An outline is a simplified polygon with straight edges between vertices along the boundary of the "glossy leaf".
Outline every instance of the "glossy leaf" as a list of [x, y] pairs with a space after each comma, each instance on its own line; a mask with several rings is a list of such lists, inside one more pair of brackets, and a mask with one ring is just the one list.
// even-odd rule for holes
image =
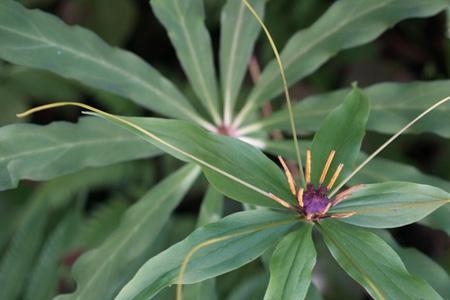
[[360, 226], [380, 228], [389, 228], [403, 226], [418, 221], [438, 208], [443, 205], [450, 202], [450, 194], [437, 188], [425, 185], [403, 182], [386, 182], [377, 184], [369, 184], [353, 192], [349, 197], [339, 204], [331, 209], [330, 212], [357, 212], [354, 216], [342, 219], [341, 221]]
[[[431, 16], [446, 8], [449, 2], [445, 0], [433, 0], [429, 1], [415, 0], [406, 1], [400, 0], [381, 0], [377, 1], [367, 0], [345, 0], [337, 2], [328, 9], [313, 25], [306, 29], [298, 32], [288, 41], [281, 54], [281, 58], [284, 63], [287, 79], [290, 85], [312, 73], [330, 58], [341, 50], [364, 44], [376, 38], [384, 31], [400, 21], [409, 18]], [[282, 90], [278, 67], [273, 60], [265, 69], [250, 96], [249, 101], [261, 103], [278, 95]]]
[[188, 253], [195, 247], [207, 241], [218, 241], [205, 246], [194, 253], [187, 266], [183, 279], [183, 283], [187, 284], [201, 281], [227, 272], [237, 268], [257, 258], [266, 250], [273, 245], [293, 226], [295, 219], [288, 215], [267, 210], [261, 209], [233, 214], [215, 223], [209, 224], [196, 230], [185, 239], [149, 260], [141, 268], [134, 277], [122, 290], [115, 300], [149, 299], [165, 287], [176, 283], [178, 278], [180, 266]]
[[74, 293], [57, 297], [60, 300], [81, 300], [112, 299], [125, 282], [140, 267], [134, 263], [140, 256], [144, 255], [166, 222], [172, 212], [197, 177], [199, 172], [198, 166], [189, 165], [184, 167], [177, 172], [170, 176], [153, 188], [125, 213], [119, 226], [105, 241], [100, 247], [88, 252], [79, 258], [73, 268], [73, 274], [78, 286]]
[[316, 261], [316, 254], [312, 238], [312, 231], [313, 225], [304, 223], [298, 230], [285, 236], [277, 246], [272, 256], [270, 263], [270, 281], [264, 298], [265, 300], [274, 299], [300, 300], [305, 298], [311, 283], [312, 271]]
[[[272, 193], [288, 202], [292, 197], [281, 169], [259, 150], [239, 140], [209, 132], [199, 127], [184, 121], [150, 118], [133, 118], [125, 117], [124, 119], [140, 126], [155, 136], [152, 138], [135, 129], [123, 125], [116, 120], [108, 118], [111, 122], [115, 122], [119, 126], [126, 128], [139, 135], [162, 150], [184, 161], [194, 162], [200, 165], [208, 179], [220, 192], [233, 199], [246, 203], [281, 208], [280, 204], [270, 199], [267, 193]], [[249, 185], [256, 187], [260, 192], [248, 187]], [[247, 185], [242, 184], [244, 180]]]
[[[364, 93], [370, 101], [371, 112], [367, 124], [367, 130], [390, 134], [395, 133], [415, 117], [439, 100], [449, 96], [449, 87], [450, 81], [446, 80], [427, 82], [397, 83], [383, 83], [374, 85], [364, 89]], [[312, 96], [294, 104], [294, 112], [299, 120], [298, 125], [300, 129], [315, 131], [319, 128], [324, 117], [331, 111], [340, 104], [349, 90], [344, 89], [329, 93]], [[406, 132], [412, 133], [431, 132], [446, 137], [450, 137], [450, 126], [446, 123], [441, 121], [448, 117], [450, 105], [446, 104], [437, 108], [430, 115], [425, 117]], [[282, 128], [289, 131], [288, 111], [283, 109], [261, 122], [261, 127], [267, 129]]]
[[193, 89], [204, 106], [210, 113], [216, 123], [220, 123], [219, 108], [219, 102], [215, 70], [214, 69], [211, 40], [204, 23], [205, 16], [203, 4], [203, 0], [151, 0], [151, 5], [155, 14], [166, 29], [180, 61]]
[[70, 173], [89, 167], [103, 166], [127, 160], [153, 156], [161, 152], [139, 138], [121, 130], [117, 130], [115, 126], [97, 118], [82, 118], [78, 124], [63, 122], [57, 122], [44, 126], [28, 124], [14, 124], [0, 128], [0, 190], [3, 190], [16, 187], [20, 179], [37, 180], [46, 180]]
[[[220, 69], [222, 93], [222, 97], [224, 104], [224, 111], [225, 123], [231, 122], [231, 116], [249, 62], [254, 46], [256, 40], [260, 31], [260, 26], [253, 16], [248, 10], [242, 1], [228, 0], [223, 8], [221, 15], [221, 28], [219, 58], [220, 58]], [[255, 9], [259, 16], [263, 16], [264, 12], [265, 0], [253, 0], [249, 2]]]
[[[353, 164], [360, 150], [362, 140], [365, 134], [365, 128], [369, 112], [369, 105], [368, 100], [356, 86], [346, 97], [344, 103], [327, 115], [320, 128], [314, 136], [311, 148], [312, 161], [311, 174], [311, 180], [314, 185], [318, 186], [320, 177], [328, 157], [331, 151], [335, 150], [336, 154], [330, 168], [327, 178], [331, 178], [335, 170], [340, 163], [344, 164], [344, 169], [343, 174], [350, 172], [353, 168]], [[346, 177], [341, 174], [340, 178]]]
[[446, 204], [427, 217], [421, 220], [421, 223], [426, 225], [432, 228], [441, 230], [445, 231], [450, 237], [450, 220], [449, 216], [450, 214], [450, 204]]
[[322, 222], [319, 228], [331, 253], [339, 264], [351, 277], [365, 288], [372, 298], [377, 299], [425, 299], [429, 300], [438, 299], [443, 299], [422, 279], [412, 275], [408, 272], [400, 258], [392, 248], [378, 236], [374, 234], [334, 220], [327, 220], [326, 222]]
[[69, 26], [54, 16], [40, 11], [27, 9], [15, 1], [9, 0], [2, 0], [0, 4], [0, 58], [13, 63], [51, 71], [67, 78], [75, 79], [89, 86], [123, 96], [151, 110], [174, 117], [194, 120], [198, 119], [193, 108], [176, 88], [157, 71], [134, 54], [108, 45], [91, 32], [77, 26], [73, 27]]

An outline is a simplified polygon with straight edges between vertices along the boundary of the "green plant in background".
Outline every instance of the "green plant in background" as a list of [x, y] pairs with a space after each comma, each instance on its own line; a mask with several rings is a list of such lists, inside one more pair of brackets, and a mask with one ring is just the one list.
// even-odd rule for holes
[[[92, 117], [83, 118], [79, 124], [56, 123], [47, 126], [11, 125], [0, 129], [2, 142], [0, 186], [5, 189], [14, 187], [20, 179], [45, 180], [74, 172], [89, 166], [101, 166], [162, 153], [143, 142], [142, 136], [162, 150], [182, 160], [199, 164], [211, 185], [198, 220], [199, 228], [181, 242], [150, 258], [149, 253], [169, 216], [198, 175], [199, 169], [189, 164], [161, 182], [125, 212], [116, 230], [106, 234], [103, 243], [81, 257], [72, 270], [78, 286], [74, 293], [59, 297], [72, 299], [146, 299], [178, 281], [179, 270], [184, 266], [180, 283], [194, 283], [223, 274], [255, 259], [271, 248], [275, 247], [270, 264], [271, 277], [266, 294], [267, 299], [306, 297], [316, 256], [311, 236], [313, 225], [301, 221], [308, 205], [315, 201], [328, 203], [326, 191], [313, 192], [303, 185], [304, 193], [290, 189], [280, 169], [258, 149], [299, 158], [290, 148], [291, 142], [269, 141], [269, 130], [289, 124], [285, 109], [264, 120], [258, 120], [255, 112], [265, 100], [276, 97], [282, 89], [276, 62], [269, 64], [246, 100], [238, 100], [240, 86], [259, 31], [259, 25], [242, 2], [230, 0], [224, 5], [219, 60], [220, 64], [220, 90], [216, 81], [210, 38], [203, 23], [204, 16], [202, 1], [151, 1], [154, 12], [167, 29], [197, 99], [191, 103], [168, 80], [133, 54], [108, 46], [85, 29], [68, 27], [55, 18], [41, 12], [28, 10], [13, 1], [0, 2], [0, 57], [13, 63], [48, 70], [99, 89], [125, 97], [158, 113], [185, 120], [119, 117], [93, 110], [102, 116], [131, 130], [135, 135]], [[368, 89], [369, 101], [357, 87], [342, 101], [344, 91], [301, 102], [293, 107], [302, 131], [317, 131], [311, 145], [311, 182], [316, 185], [336, 179], [340, 188], [351, 178], [353, 183], [375, 181], [380, 174], [384, 180], [409, 180], [432, 184], [448, 189], [448, 183], [385, 160], [375, 160], [354, 177], [351, 173], [354, 160], [368, 162], [359, 151], [365, 128], [386, 133], [395, 133], [411, 118], [447, 95], [446, 82], [403, 84], [384, 84]], [[377, 299], [407, 299], [411, 298], [440, 299], [434, 288], [445, 297], [448, 275], [441, 281], [422, 280], [408, 267], [409, 273], [399, 256], [378, 236], [344, 223], [365, 227], [390, 228], [418, 221], [449, 201], [448, 193], [436, 188], [413, 183], [395, 182], [366, 185], [338, 197], [349, 196], [345, 201], [327, 209], [332, 216], [348, 217], [338, 221], [325, 220], [317, 223], [328, 247], [343, 269]], [[390, 1], [338, 1], [311, 27], [294, 35], [280, 56], [285, 65], [287, 82], [292, 83], [311, 73], [339, 50], [365, 43], [379, 35], [386, 28], [405, 18], [431, 15], [447, 7], [447, 1]], [[0, 278], [5, 285], [3, 298], [16, 298], [20, 293], [20, 283], [11, 284], [10, 265], [14, 258], [13, 254], [4, 257]], [[217, 192], [249, 205], [248, 209], [203, 226], [221, 213], [222, 196]], [[424, 121], [418, 130], [432, 132], [446, 136], [448, 122], [432, 118]], [[378, 99], [407, 99], [407, 104], [397, 101], [396, 116], [402, 117], [381, 123], [379, 119], [394, 112]], [[214, 281], [206, 281], [193, 292], [209, 300], [214, 292]], [[343, 176], [333, 179], [333, 173], [319, 177], [324, 164], [335, 169], [344, 163]], [[298, 212], [294, 214], [266, 209], [251, 209], [253, 205], [278, 209], [280, 203]], [[265, 1], [251, 1], [257, 12], [262, 15]], [[320, 204], [313, 220], [328, 216]], [[368, 101], [375, 109], [377, 118], [368, 117]], [[448, 231], [442, 218], [432, 224]], [[14, 279], [19, 282], [26, 277], [25, 268]], [[331, 150], [336, 150], [335, 158], [326, 164]], [[22, 249], [19, 238], [10, 247]], [[422, 93], [409, 98], [404, 96], [417, 91]], [[445, 109], [441, 105], [435, 112], [445, 114]], [[437, 211], [449, 210], [448, 204]], [[55, 231], [55, 237], [64, 235]]]

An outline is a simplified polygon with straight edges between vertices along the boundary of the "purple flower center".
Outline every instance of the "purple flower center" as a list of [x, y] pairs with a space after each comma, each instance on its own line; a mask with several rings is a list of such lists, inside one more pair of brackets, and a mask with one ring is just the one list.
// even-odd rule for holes
[[326, 195], [327, 189], [322, 187], [316, 190], [313, 185], [309, 185], [303, 195], [303, 210], [306, 215], [317, 215], [323, 213], [326, 209], [329, 203], [329, 199]]

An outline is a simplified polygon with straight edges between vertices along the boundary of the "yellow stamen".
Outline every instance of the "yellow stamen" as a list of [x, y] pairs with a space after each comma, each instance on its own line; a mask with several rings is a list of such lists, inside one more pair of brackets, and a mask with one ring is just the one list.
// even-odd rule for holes
[[306, 153], [306, 184], [309, 184], [311, 181], [311, 151], [308, 149]]
[[300, 188], [297, 195], [297, 200], [298, 204], [302, 209], [304, 204], [303, 201], [303, 197], [304, 189], [302, 188]]
[[322, 185], [325, 179], [332, 162], [336, 152], [335, 150], [332, 150], [329, 155], [323, 170], [319, 181], [319, 184]]
[[328, 192], [330, 189], [331, 191], [331, 189], [335, 183], [341, 172], [344, 166], [341, 162], [336, 170], [331, 179], [327, 187]]
[[291, 191], [291, 192], [295, 197], [296, 193], [296, 187], [294, 179], [287, 165], [281, 156], [278, 156], [278, 158], [283, 168], [288, 181], [289, 187]]

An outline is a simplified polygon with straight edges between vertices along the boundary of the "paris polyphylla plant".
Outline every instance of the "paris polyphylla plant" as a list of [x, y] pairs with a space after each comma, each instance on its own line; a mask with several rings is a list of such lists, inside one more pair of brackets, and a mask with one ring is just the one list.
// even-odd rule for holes
[[[37, 107], [18, 116], [25, 116], [38, 111], [59, 106], [72, 105], [81, 107], [117, 124], [125, 126], [134, 132], [149, 139], [163, 150], [172, 154], [175, 153], [202, 166], [207, 174], [208, 169], [222, 176], [222, 180], [230, 180], [251, 190], [277, 202], [286, 208], [296, 212], [295, 221], [300, 220], [315, 224], [322, 228], [321, 220], [329, 217], [346, 219], [358, 213], [358, 210], [341, 213], [329, 213], [330, 209], [337, 205], [354, 193], [364, 190], [365, 186], [357, 185], [338, 194], [341, 188], [345, 186], [354, 175], [397, 137], [425, 115], [437, 107], [447, 102], [449, 98], [443, 99], [425, 111], [398, 132], [342, 180], [338, 180], [341, 172], [351, 168], [351, 164], [344, 163], [335, 158], [344, 154], [350, 156], [354, 153], [346, 153], [336, 147], [325, 153], [314, 152], [316, 145], [321, 143], [319, 137], [325, 131], [321, 129], [315, 136], [311, 150], [306, 151], [306, 166], [304, 175], [292, 108], [281, 59], [270, 35], [262, 21], [248, 2], [244, 2], [260, 23], [266, 34], [271, 44], [281, 71], [289, 113], [299, 171], [300, 187], [296, 185], [295, 180], [284, 160], [280, 157], [280, 162], [285, 172], [292, 198], [286, 198], [273, 191], [264, 189], [241, 178], [239, 173], [231, 173], [175, 144], [171, 139], [170, 132], [165, 138], [138, 124], [138, 120], [116, 116], [99, 110], [84, 104], [65, 102], [46, 105]], [[253, 231], [245, 231], [209, 239], [190, 248], [179, 267], [178, 288], [178, 298], [181, 299], [181, 285], [184, 281], [184, 275], [194, 254], [206, 247], [240, 236], [253, 233]], [[373, 282], [369, 281], [361, 283], [367, 288], [370, 294], [379, 299], [384, 299], [386, 294], [383, 288], [373, 287]], [[351, 147], [358, 150], [364, 133], [358, 132], [356, 140]], [[225, 138], [206, 136], [212, 142], [219, 140], [226, 144], [231, 142]], [[338, 165], [330, 177], [329, 171], [332, 165], [337, 160]], [[232, 193], [219, 186], [219, 190], [228, 195]], [[362, 97], [355, 100], [367, 104], [367, 100]], [[314, 172], [322, 162], [320, 174]], [[197, 142], [187, 139], [182, 142], [194, 144]], [[440, 205], [448, 202], [448, 198], [440, 201]], [[322, 156], [326, 157], [325, 161], [315, 159]], [[127, 293], [127, 287], [125, 287], [123, 294]], [[292, 220], [292, 215], [291, 217], [283, 224]], [[118, 299], [124, 297], [121, 292]], [[367, 119], [361, 118], [364, 124]], [[339, 125], [331, 121], [335, 127]], [[244, 170], [250, 173], [254, 170]], [[359, 93], [355, 87], [355, 93]], [[337, 187], [332, 187], [337, 183]]]

